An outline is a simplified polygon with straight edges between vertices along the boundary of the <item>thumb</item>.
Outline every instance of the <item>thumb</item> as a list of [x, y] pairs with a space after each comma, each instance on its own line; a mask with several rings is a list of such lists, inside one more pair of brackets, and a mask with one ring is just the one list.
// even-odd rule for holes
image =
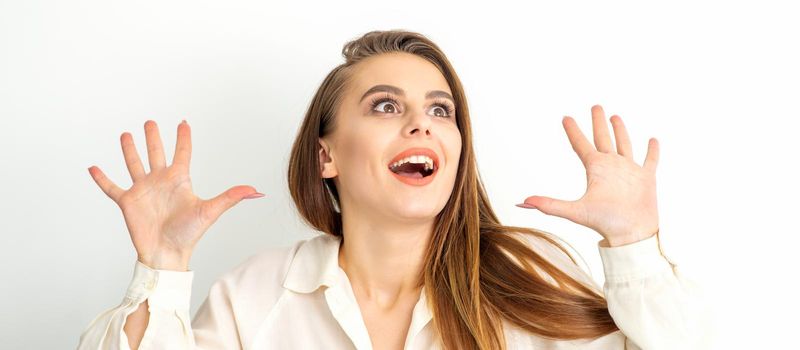
[[540, 211], [546, 214], [560, 217], [572, 220], [575, 212], [575, 201], [566, 201], [544, 196], [532, 196], [525, 199], [523, 203], [533, 206]]
[[204, 202], [203, 212], [206, 213], [207, 219], [215, 220], [226, 211], [244, 199], [263, 197], [265, 195], [258, 192], [251, 186], [242, 185], [232, 187], [226, 191], [211, 199]]

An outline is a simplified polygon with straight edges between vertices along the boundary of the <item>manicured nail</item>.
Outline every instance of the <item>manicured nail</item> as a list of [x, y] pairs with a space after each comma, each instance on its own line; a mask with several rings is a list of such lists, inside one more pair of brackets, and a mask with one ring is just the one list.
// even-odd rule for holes
[[520, 204], [516, 204], [516, 206], [523, 208], [531, 209], [535, 209], [538, 207], [529, 204], [527, 203], [522, 203]]
[[246, 199], [251, 199], [263, 197], [266, 196], [262, 193], [257, 192], [255, 193], [254, 193], [243, 198]]

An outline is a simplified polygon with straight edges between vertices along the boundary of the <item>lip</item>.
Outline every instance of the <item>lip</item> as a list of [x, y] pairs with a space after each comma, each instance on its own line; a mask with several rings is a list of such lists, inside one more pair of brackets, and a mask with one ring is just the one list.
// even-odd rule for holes
[[[420, 186], [426, 185], [433, 181], [434, 178], [437, 174], [440, 168], [439, 163], [439, 157], [434, 151], [429, 148], [421, 148], [417, 147], [415, 148], [410, 148], [403, 151], [394, 157], [387, 166], [388, 171], [399, 180], [409, 185]], [[434, 172], [429, 176], [421, 178], [412, 178], [401, 176], [391, 171], [391, 164], [413, 155], [424, 155], [429, 157], [433, 160], [434, 166]]]

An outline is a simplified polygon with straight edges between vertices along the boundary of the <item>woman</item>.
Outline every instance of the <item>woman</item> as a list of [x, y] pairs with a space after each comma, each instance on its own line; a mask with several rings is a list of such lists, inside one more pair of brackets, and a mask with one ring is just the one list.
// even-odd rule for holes
[[88, 169], [100, 188], [120, 206], [139, 258], [124, 303], [97, 316], [81, 337], [81, 348], [143, 348], [408, 349], [446, 348], [451, 349], [689, 349], [697, 346], [706, 326], [697, 310], [698, 295], [694, 288], [659, 251], [655, 176], [659, 143], [651, 138], [643, 166], [636, 165], [625, 127], [618, 116], [611, 118], [617, 149], [615, 153], [600, 105], [592, 108], [595, 150], [570, 117], [562, 119], [570, 143], [587, 169], [587, 193], [577, 201], [563, 201], [540, 196], [529, 196], [519, 207], [536, 209], [592, 228], [604, 237], [599, 246], [607, 281], [602, 291], [579, 267], [570, 254], [548, 232], [499, 224], [478, 176], [465, 94], [457, 75], [441, 50], [423, 35], [402, 31], [375, 31], [344, 45], [345, 63], [330, 71], [312, 100], [293, 147], [288, 172], [289, 189], [302, 217], [323, 235], [258, 254], [217, 280], [189, 326], [189, 303], [192, 275], [187, 266], [195, 243], [223, 212], [244, 199], [264, 196], [249, 186], [236, 186], [208, 201], [197, 198], [192, 192], [188, 172], [191, 151], [190, 128], [186, 122], [180, 123], [173, 165], [166, 167], [156, 123], [144, 123], [151, 173], [145, 174], [128, 132], [120, 138], [134, 185], [127, 191], [120, 190], [95, 167]]

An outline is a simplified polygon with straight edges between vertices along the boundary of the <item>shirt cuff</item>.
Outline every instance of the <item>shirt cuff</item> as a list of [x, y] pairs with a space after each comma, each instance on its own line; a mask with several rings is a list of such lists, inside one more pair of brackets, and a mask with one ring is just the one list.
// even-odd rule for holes
[[612, 282], [620, 282], [639, 279], [647, 277], [651, 275], [667, 271], [671, 271], [672, 265], [670, 261], [664, 256], [659, 246], [658, 233], [648, 238], [637, 242], [620, 246], [612, 247], [605, 247], [598, 245], [606, 280]]
[[134, 271], [133, 278], [127, 290], [126, 296], [131, 299], [138, 300], [142, 300], [147, 299], [150, 307], [155, 307], [172, 310], [188, 310], [190, 305], [191, 291], [193, 276], [193, 271], [183, 271], [160, 270], [153, 269], [143, 264], [137, 260]]

